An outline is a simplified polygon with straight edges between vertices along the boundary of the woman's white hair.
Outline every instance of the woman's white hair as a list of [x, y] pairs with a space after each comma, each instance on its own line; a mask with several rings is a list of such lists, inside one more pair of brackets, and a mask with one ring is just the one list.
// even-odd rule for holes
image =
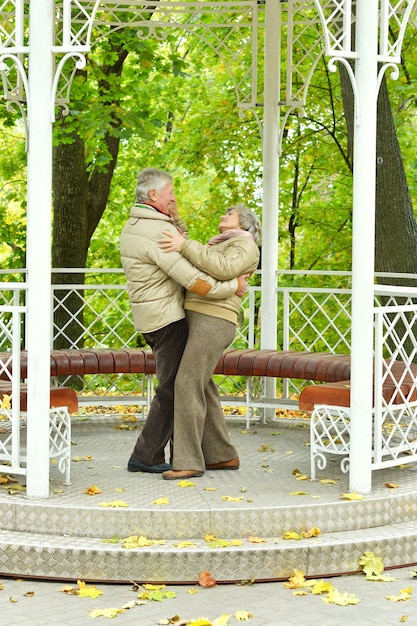
[[241, 203], [236, 205], [228, 207], [226, 210], [227, 213], [234, 209], [237, 213], [239, 218], [239, 223], [242, 229], [247, 231], [251, 233], [259, 247], [261, 239], [261, 226], [260, 221], [257, 215], [250, 209], [244, 204]]

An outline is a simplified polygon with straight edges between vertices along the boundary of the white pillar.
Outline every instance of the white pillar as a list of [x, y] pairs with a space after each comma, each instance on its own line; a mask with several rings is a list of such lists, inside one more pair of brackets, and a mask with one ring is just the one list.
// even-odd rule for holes
[[29, 134], [28, 172], [27, 266], [28, 273], [27, 326], [28, 370], [27, 496], [44, 498], [49, 496], [49, 406], [51, 307], [51, 230], [52, 192], [52, 125], [50, 117], [50, 102], [53, 78], [53, 49], [54, 0], [31, 0], [29, 7], [29, 91], [28, 112]]
[[275, 349], [277, 339], [277, 301], [276, 290], [278, 259], [278, 221], [279, 199], [279, 160], [278, 155], [279, 133], [279, 98], [281, 37], [281, 3], [276, 0], [266, 0], [265, 9], [265, 49], [264, 72], [264, 118], [263, 141], [263, 207], [262, 230], [262, 291], [261, 320], [261, 349]]
[[353, 291], [352, 302], [351, 411], [350, 490], [365, 493], [371, 492], [372, 483], [372, 395], [373, 373], [373, 310], [374, 276], [375, 198], [376, 170], [377, 73], [378, 23], [378, 0], [356, 0], [356, 50], [360, 57], [356, 61], [355, 72], [358, 95], [354, 140], [353, 211], [352, 287]]

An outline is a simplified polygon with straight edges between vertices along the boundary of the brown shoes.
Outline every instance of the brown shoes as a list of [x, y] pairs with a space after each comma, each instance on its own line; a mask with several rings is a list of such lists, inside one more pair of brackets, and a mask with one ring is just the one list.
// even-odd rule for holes
[[239, 469], [240, 465], [239, 458], [235, 458], [228, 461], [216, 463], [214, 464], [206, 464], [206, 469], [209, 470], [235, 470]]
[[168, 480], [174, 480], [178, 479], [178, 480], [191, 478], [200, 477], [204, 474], [204, 471], [192, 470], [170, 470], [162, 473], [163, 479]]

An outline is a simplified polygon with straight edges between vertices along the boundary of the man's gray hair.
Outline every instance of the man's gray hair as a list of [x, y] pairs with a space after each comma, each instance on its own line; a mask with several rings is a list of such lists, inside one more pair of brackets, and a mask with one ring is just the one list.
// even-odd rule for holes
[[172, 176], [167, 172], [154, 168], [147, 168], [138, 172], [135, 191], [136, 202], [149, 202], [149, 191], [154, 190], [159, 193], [167, 185], [173, 182]]
[[244, 204], [236, 204], [238, 205], [231, 206], [226, 209], [226, 213], [234, 209], [237, 213], [239, 218], [239, 223], [242, 229], [247, 231], [251, 233], [259, 247], [261, 239], [261, 226], [260, 221], [257, 215]]

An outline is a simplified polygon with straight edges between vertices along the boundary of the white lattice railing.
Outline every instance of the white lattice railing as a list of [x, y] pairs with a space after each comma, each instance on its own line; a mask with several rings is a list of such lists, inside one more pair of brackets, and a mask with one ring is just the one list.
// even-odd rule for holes
[[[417, 348], [417, 289], [400, 287], [376, 287], [376, 304], [374, 311], [374, 384], [372, 438], [372, 458], [371, 469], [375, 470], [417, 461], [417, 379], [416, 374]], [[316, 468], [325, 469], [329, 456], [336, 455], [341, 458], [341, 471], [346, 472], [349, 467], [349, 462], [351, 435], [351, 409], [347, 407], [316, 405], [311, 418], [311, 475], [314, 480]]]

